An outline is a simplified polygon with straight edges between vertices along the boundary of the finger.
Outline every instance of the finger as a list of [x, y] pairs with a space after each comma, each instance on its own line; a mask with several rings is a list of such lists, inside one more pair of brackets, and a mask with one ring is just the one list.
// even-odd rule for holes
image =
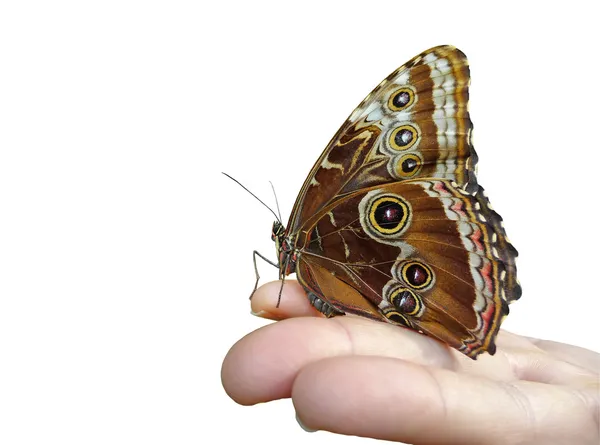
[[532, 338], [528, 339], [539, 348], [543, 350], [551, 353], [555, 356], [560, 358], [574, 365], [586, 368], [586, 369], [595, 373], [600, 373], [600, 354], [597, 352], [577, 346], [547, 340], [543, 340]]
[[[268, 283], [262, 286], [257, 290], [252, 299], [252, 311], [258, 316], [275, 320], [280, 320], [293, 317], [310, 316], [323, 317], [309, 302], [305, 291], [297, 281], [286, 280], [280, 300], [281, 281]], [[459, 353], [452, 350], [450, 353], [456, 362], [455, 366], [475, 375], [484, 375], [490, 378], [504, 380], [513, 380], [518, 378], [514, 367], [503, 352], [497, 353], [495, 357], [485, 354], [480, 356], [476, 362]], [[386, 328], [380, 326], [376, 329], [396, 329], [394, 333], [384, 330], [385, 334], [374, 334], [365, 338], [364, 342], [375, 336], [376, 345], [371, 345], [374, 351], [380, 351], [380, 355], [411, 359], [403, 349], [406, 345], [406, 329], [398, 327], [392, 327], [383, 323], [379, 323]], [[328, 332], [324, 332], [310, 341], [322, 342]], [[430, 339], [421, 339], [418, 344], [430, 344]], [[337, 320], [349, 319], [350, 315], [345, 317], [337, 317]], [[498, 340], [502, 341], [503, 334], [501, 331]], [[308, 337], [304, 335], [303, 340], [308, 342]], [[279, 299], [280, 307], [276, 306]], [[265, 350], [270, 346], [264, 345]], [[414, 342], [409, 344], [416, 346]]]
[[[577, 364], [583, 356], [574, 355], [583, 348], [552, 342], [547, 342], [521, 336], [504, 331], [503, 335], [499, 336], [497, 344], [501, 354], [505, 355], [511, 366], [516, 379], [559, 385], [563, 385], [581, 389], [598, 387], [598, 371], [591, 371], [587, 368]], [[582, 350], [590, 353], [592, 351]]]
[[[478, 357], [477, 361], [473, 361], [459, 354], [454, 354], [458, 367], [469, 374], [484, 376], [496, 380], [510, 381], [515, 380], [526, 380], [545, 383], [567, 385], [576, 388], [589, 388], [598, 386], [597, 371], [589, 372], [590, 368], [598, 362], [598, 354], [579, 348], [573, 347], [570, 353], [558, 354], [560, 344], [532, 339], [501, 330], [497, 339], [498, 351], [494, 357], [485, 354]], [[277, 320], [300, 316], [323, 316], [311, 306], [302, 287], [295, 281], [285, 281], [279, 307], [277, 307], [281, 285], [280, 281], [269, 283], [258, 289], [252, 300], [252, 310], [262, 317]], [[382, 340], [381, 349], [394, 348], [390, 343], [396, 339], [392, 337], [387, 340]], [[589, 366], [584, 369], [576, 365], [584, 360]]]
[[387, 324], [354, 317], [343, 316], [330, 319], [306, 317], [286, 320], [266, 326], [246, 336], [233, 346], [225, 358], [222, 368], [222, 382], [227, 393], [240, 404], [247, 405], [290, 397], [294, 378], [304, 366], [326, 358], [347, 355], [373, 355], [402, 358], [419, 363], [448, 368], [453, 368], [456, 364], [453, 353], [440, 343], [410, 330]]
[[597, 444], [598, 438], [593, 412], [583, 400], [567, 388], [528, 382], [504, 383], [442, 369], [429, 367], [391, 358], [353, 356], [334, 358], [317, 362], [304, 368], [295, 379], [292, 395], [298, 418], [307, 428], [328, 430], [337, 433], [417, 444], [453, 444], [562, 443]]
[[[251, 302], [251, 307], [254, 314], [263, 318], [278, 320], [295, 317], [306, 316], [322, 316], [310, 303], [304, 290], [297, 281], [290, 280], [286, 280], [282, 288], [281, 281], [270, 282], [258, 288], [252, 297]], [[278, 297], [281, 291], [281, 298]]]

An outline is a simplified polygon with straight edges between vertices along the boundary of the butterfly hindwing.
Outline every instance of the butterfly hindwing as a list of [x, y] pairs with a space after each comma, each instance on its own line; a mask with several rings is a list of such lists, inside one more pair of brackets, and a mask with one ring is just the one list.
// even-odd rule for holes
[[477, 158], [471, 142], [472, 126], [468, 111], [469, 66], [463, 53], [451, 46], [441, 46], [429, 50], [412, 59], [389, 76], [357, 107], [330, 142], [308, 176], [298, 197], [291, 218], [287, 233], [294, 233], [312, 216], [329, 203], [359, 189], [385, 183], [425, 177], [450, 179], [470, 190], [476, 186], [475, 169]]
[[520, 296], [520, 288], [516, 282], [515, 259], [518, 253], [507, 240], [498, 215], [491, 208], [481, 188], [469, 193], [452, 181], [426, 178], [381, 185], [352, 193], [323, 209], [313, 225], [304, 228], [296, 243], [300, 249], [297, 270], [299, 281], [340, 312], [348, 312], [408, 326], [443, 341], [470, 356], [475, 356], [484, 350], [494, 352], [493, 340], [503, 317], [508, 313], [508, 302]]

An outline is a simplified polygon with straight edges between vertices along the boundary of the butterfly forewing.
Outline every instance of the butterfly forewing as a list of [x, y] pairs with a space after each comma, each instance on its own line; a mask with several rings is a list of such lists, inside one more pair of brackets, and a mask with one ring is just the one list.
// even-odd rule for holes
[[451, 46], [442, 46], [426, 51], [398, 69], [382, 82], [354, 111], [331, 141], [309, 174], [297, 199], [288, 227], [288, 234], [294, 234], [315, 214], [333, 200], [339, 199], [356, 190], [380, 184], [423, 177], [435, 177], [453, 180], [471, 190], [476, 183], [474, 170], [477, 158], [471, 143], [472, 126], [467, 107], [468, 103], [469, 69], [467, 60], [463, 53]]

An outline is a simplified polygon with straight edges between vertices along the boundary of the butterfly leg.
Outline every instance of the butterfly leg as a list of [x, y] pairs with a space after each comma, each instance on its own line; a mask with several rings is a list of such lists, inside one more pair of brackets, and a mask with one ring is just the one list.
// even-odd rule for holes
[[258, 271], [256, 258], [257, 256], [259, 257], [266, 262], [279, 269], [279, 265], [274, 262], [273, 262], [267, 258], [257, 251], [253, 251], [253, 260], [256, 278], [256, 280], [254, 288], [250, 296], [250, 300], [252, 297], [257, 289], [260, 278], [259, 272]]
[[343, 315], [345, 314], [338, 310], [328, 303], [321, 299], [318, 295], [314, 293], [309, 290], [307, 290], [308, 299], [312, 306], [316, 308], [320, 312], [329, 318], [334, 316]]

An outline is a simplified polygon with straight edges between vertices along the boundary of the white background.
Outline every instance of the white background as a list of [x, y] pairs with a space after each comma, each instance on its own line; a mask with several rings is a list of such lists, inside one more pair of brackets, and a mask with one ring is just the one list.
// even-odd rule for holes
[[[453, 43], [469, 56], [472, 76], [471, 105], [479, 163], [479, 179], [504, 219], [511, 239], [520, 252], [519, 273], [525, 293], [503, 326], [515, 332], [600, 349], [598, 318], [598, 135], [599, 71], [597, 14], [587, 2], [488, 2], [322, 2], [191, 2], [172, 1], [4, 2], [0, 14], [0, 444], [106, 444], [288, 443], [341, 444], [370, 442], [326, 433], [306, 434], [296, 425], [290, 400], [253, 407], [240, 407], [227, 397], [220, 383], [221, 362], [233, 342], [267, 322], [251, 316], [247, 298], [253, 284], [252, 249], [275, 257], [270, 235], [272, 215], [219, 172], [231, 173], [269, 203], [273, 203], [268, 179], [275, 184], [285, 218], [308, 171], [333, 134], [363, 97], [396, 67], [430, 46]], [[263, 265], [264, 280], [276, 279], [276, 270]]]

